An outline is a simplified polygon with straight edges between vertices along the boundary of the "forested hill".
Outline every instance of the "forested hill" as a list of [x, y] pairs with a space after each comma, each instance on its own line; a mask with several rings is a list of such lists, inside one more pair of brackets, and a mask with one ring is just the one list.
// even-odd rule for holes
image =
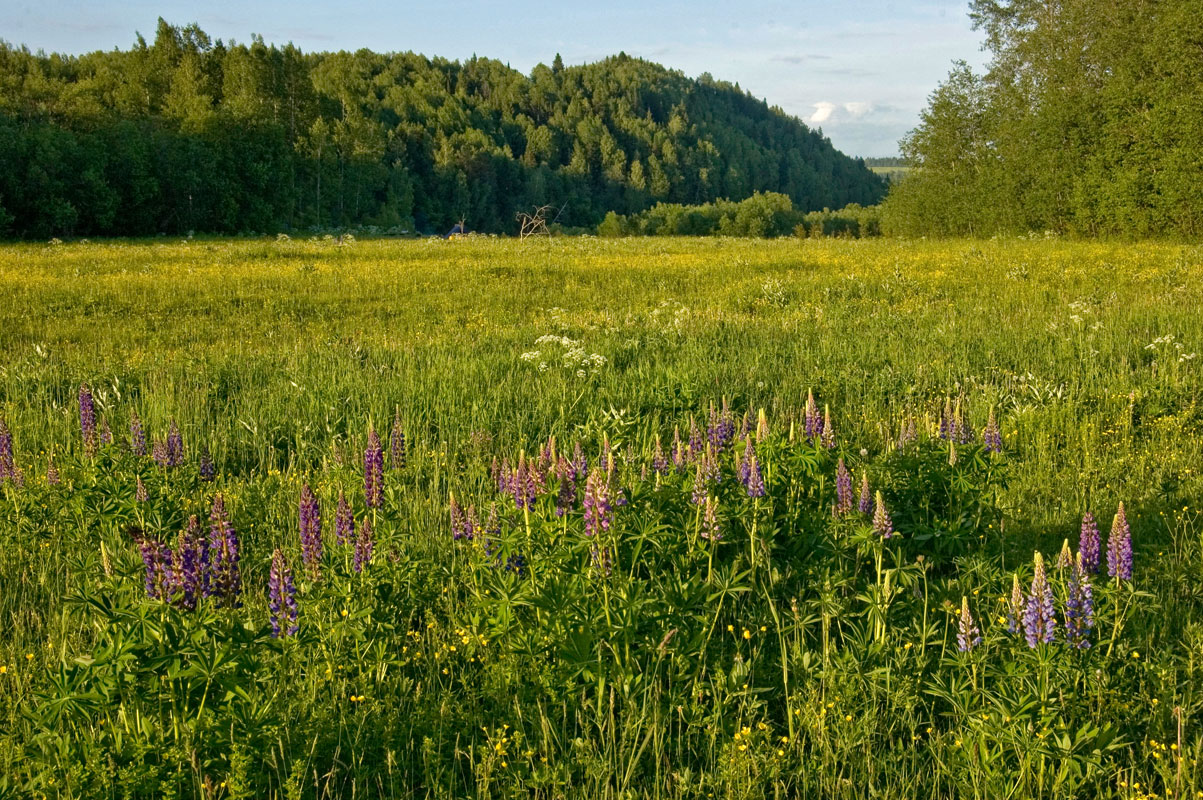
[[839, 153], [821, 133], [733, 86], [704, 75], [696, 79], [623, 54], [586, 66], [539, 65], [527, 76], [486, 57], [459, 62], [407, 53], [302, 53], [297, 47], [214, 42], [196, 26], [174, 27], [161, 20], [152, 44], [138, 36], [133, 48], [78, 56], [46, 55], [0, 43], [0, 219], [0, 233], [24, 237], [202, 231], [266, 231], [359, 225], [441, 232], [463, 217], [471, 230], [514, 231], [516, 211], [547, 203], [562, 208], [562, 224], [595, 225], [607, 211], [634, 213], [660, 201], [687, 203], [744, 198], [759, 190], [787, 193], [800, 210], [877, 202], [886, 186], [860, 162]]

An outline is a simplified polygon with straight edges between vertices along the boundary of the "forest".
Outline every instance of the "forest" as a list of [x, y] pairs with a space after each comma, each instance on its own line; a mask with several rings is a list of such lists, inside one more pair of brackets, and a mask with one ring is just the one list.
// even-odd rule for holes
[[607, 212], [636, 214], [659, 202], [694, 204], [749, 198], [756, 191], [783, 193], [802, 211], [878, 202], [887, 186], [860, 161], [839, 153], [821, 132], [733, 85], [704, 74], [696, 78], [623, 54], [582, 66], [538, 65], [527, 76], [495, 60], [474, 57], [463, 63], [409, 53], [311, 53], [253, 38], [249, 45], [212, 39], [196, 25], [174, 26], [161, 19], [152, 43], [139, 35], [131, 48], [76, 56], [38, 53], [0, 42], [0, 162], [10, 166], [0, 173], [0, 235], [30, 238], [199, 232], [240, 233], [374, 226], [383, 231], [441, 232], [462, 219], [470, 230], [516, 233], [516, 212], [551, 204], [565, 228], [593, 228]]

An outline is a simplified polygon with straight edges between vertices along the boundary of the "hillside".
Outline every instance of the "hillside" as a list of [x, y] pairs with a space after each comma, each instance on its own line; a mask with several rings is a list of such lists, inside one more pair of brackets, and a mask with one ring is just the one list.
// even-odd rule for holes
[[801, 211], [878, 201], [886, 185], [862, 163], [839, 153], [821, 133], [734, 86], [703, 75], [697, 79], [624, 54], [585, 66], [539, 65], [528, 76], [486, 57], [459, 62], [407, 53], [308, 53], [255, 39], [248, 45], [214, 41], [196, 26], [174, 27], [161, 20], [152, 44], [139, 36], [132, 48], [77, 56], [47, 55], [0, 43], [0, 162], [14, 166], [0, 173], [0, 233], [22, 237], [287, 230], [355, 225], [440, 232], [462, 217], [471, 229], [512, 233], [516, 211], [547, 203], [562, 208], [561, 224], [594, 226], [607, 212], [636, 213], [658, 202], [702, 203], [765, 191], [786, 193]]

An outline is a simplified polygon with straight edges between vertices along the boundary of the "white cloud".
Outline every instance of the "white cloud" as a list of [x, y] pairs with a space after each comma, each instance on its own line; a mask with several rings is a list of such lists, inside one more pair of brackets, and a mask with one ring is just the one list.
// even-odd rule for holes
[[812, 125], [819, 125], [829, 120], [837, 107], [834, 103], [826, 101], [821, 101], [813, 104], [815, 111], [805, 120]]
[[873, 110], [872, 104], [860, 101], [845, 102], [843, 108], [853, 117], [861, 117]]

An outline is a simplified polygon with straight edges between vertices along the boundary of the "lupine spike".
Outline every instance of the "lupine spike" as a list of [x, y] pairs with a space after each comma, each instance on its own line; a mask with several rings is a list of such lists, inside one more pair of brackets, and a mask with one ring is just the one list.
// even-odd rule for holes
[[230, 521], [222, 495], [216, 494], [210, 514], [210, 537], [209, 548], [212, 577], [209, 587], [210, 593], [229, 606], [238, 607], [241, 590], [240, 557], [240, 543], [236, 532]]
[[1074, 563], [1074, 556], [1067, 539], [1064, 539], [1062, 547], [1058, 554], [1056, 565], [1059, 570], [1064, 570], [1070, 568]]
[[1083, 554], [1079, 552], [1074, 560], [1073, 569], [1067, 583], [1067, 594], [1065, 612], [1066, 639], [1069, 644], [1080, 649], [1085, 649], [1091, 646], [1089, 639], [1094, 623], [1093, 591], [1088, 570], [1085, 565]]
[[170, 424], [166, 442], [166, 466], [171, 467], [178, 467], [184, 463], [184, 447], [180, 430], [174, 419]]
[[863, 514], [870, 514], [873, 510], [873, 502], [867, 472], [863, 470], [859, 498], [858, 510]]
[[705, 500], [701, 531], [701, 536], [709, 541], [716, 542], [722, 538], [722, 534], [719, 525], [717, 514], [717, 500], [713, 497], [708, 495]]
[[1017, 573], [1013, 573], [1013, 580], [1012, 591], [1007, 606], [1007, 614], [1006, 619], [1008, 632], [1012, 634], [1020, 634], [1025, 605], [1025, 600]]
[[347, 500], [344, 492], [340, 491], [336, 515], [336, 522], [335, 526], [336, 540], [341, 546], [355, 539], [355, 525], [353, 513]]
[[970, 612], [967, 597], [963, 595], [957, 633], [958, 648], [960, 652], [968, 652], [981, 643], [982, 639], [980, 632]]
[[270, 619], [273, 637], [292, 636], [298, 632], [298, 608], [296, 598], [296, 590], [291, 570], [281, 550], [277, 548], [273, 553], [269, 577], [269, 601]]
[[1036, 552], [1034, 558], [1034, 574], [1023, 617], [1026, 640], [1030, 648], [1036, 648], [1039, 644], [1052, 642], [1055, 637], [1056, 623], [1052, 588], [1047, 578], [1043, 556], [1040, 552]]
[[606, 477], [599, 468], [595, 468], [589, 475], [586, 484], [586, 488], [583, 502], [584, 510], [585, 535], [592, 537], [605, 533], [610, 529], [612, 520], [611, 516], [610, 487]]
[[95, 455], [98, 443], [97, 436], [94, 400], [90, 387], [86, 384], [82, 384], [79, 389], [78, 396], [81, 431], [86, 454], [90, 457]]
[[1131, 581], [1132, 575], [1133, 557], [1131, 547], [1131, 535], [1123, 502], [1120, 502], [1117, 513], [1114, 518], [1107, 544], [1108, 575], [1118, 582]]
[[396, 408], [392, 429], [390, 435], [390, 465], [392, 469], [397, 470], [404, 469], [407, 457], [407, 444], [400, 417], [399, 408]]
[[1100, 533], [1092, 513], [1088, 510], [1082, 517], [1079, 545], [1079, 551], [1083, 560], [1083, 566], [1089, 574], [1097, 574], [1100, 563]]
[[320, 578], [323, 549], [320, 510], [320, 503], [308, 484], [302, 486], [298, 509], [299, 529], [303, 563], [313, 580]]
[[139, 503], [145, 503], [148, 499], [148, 491], [140, 476], [136, 477], [135, 496], [135, 500]]
[[766, 496], [766, 487], [755, 453], [751, 457], [748, 481], [746, 487], [748, 496], [752, 498], [758, 498]]
[[46, 478], [48, 485], [59, 485], [61, 482], [61, 476], [56, 464], [53, 451], [48, 455], [48, 461]]
[[888, 539], [892, 537], [894, 533], [892, 520], [887, 510], [882, 493], [880, 490], [876, 492], [875, 501], [875, 508], [873, 518], [873, 531], [883, 539]]
[[1002, 453], [1002, 442], [1000, 430], [996, 419], [994, 410], [991, 409], [987, 423], [982, 435], [983, 443], [987, 452], [994, 453]]
[[835, 431], [832, 422], [830, 408], [826, 404], [822, 426], [821, 441], [826, 448], [831, 449], [836, 446]]
[[0, 484], [13, 477], [15, 470], [14, 463], [13, 440], [12, 434], [2, 418], [0, 418]]
[[383, 453], [381, 441], [374, 428], [370, 428], [363, 459], [364, 469], [364, 481], [366, 504], [369, 508], [379, 509], [382, 505], [383, 495], [382, 489], [383, 477]]
[[131, 411], [130, 426], [130, 446], [133, 454], [141, 457], [147, 455], [147, 443], [144, 429], [141, 421], [136, 411]]
[[836, 483], [836, 493], [837, 497], [835, 510], [837, 515], [845, 515], [851, 512], [854, 504], [853, 489], [851, 476], [846, 467], [843, 457], [840, 457], [837, 462]]
[[374, 535], [370, 517], [365, 517], [359, 528], [358, 535], [356, 539], [353, 560], [353, 568], [356, 573], [361, 573], [367, 565], [371, 562], [374, 549]]

